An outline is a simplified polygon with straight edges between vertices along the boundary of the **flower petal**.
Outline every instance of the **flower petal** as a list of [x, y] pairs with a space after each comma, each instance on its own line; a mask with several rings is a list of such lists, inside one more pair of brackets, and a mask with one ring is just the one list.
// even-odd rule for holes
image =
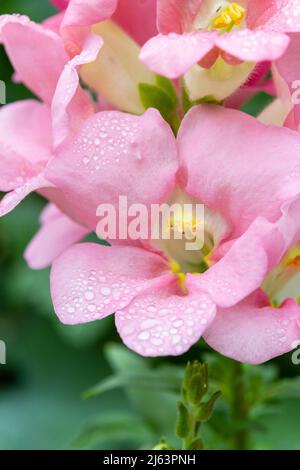
[[142, 291], [154, 285], [166, 282], [172, 277], [167, 271], [168, 266], [162, 257], [139, 248], [125, 247], [105, 247], [97, 244], [86, 243], [75, 245], [65, 252], [53, 263], [51, 275], [51, 290], [54, 307], [58, 316], [63, 323], [71, 324], [83, 323], [100, 319], [126, 306]]
[[179, 355], [184, 353], [195, 343], [199, 340], [205, 330], [214, 318], [216, 309], [208, 295], [204, 293], [184, 295], [178, 295], [174, 283], [166, 287], [159, 286], [141, 294], [137, 297], [125, 308], [116, 312], [116, 325], [119, 333], [125, 344], [139, 354], [146, 356], [158, 356]]
[[267, 305], [267, 302], [262, 298], [262, 293], [259, 291], [235, 306], [228, 309], [218, 309], [216, 317], [210, 326], [205, 332], [204, 336], [207, 343], [214, 349], [224, 355], [244, 363], [259, 364], [290, 351], [295, 348], [295, 342], [300, 341], [300, 308], [295, 301], [291, 300], [286, 301], [280, 308], [273, 308]]
[[166, 34], [171, 32], [175, 32], [179, 34], [192, 29], [192, 24], [199, 12], [203, 0], [157, 0], [157, 14], [158, 28], [161, 33]]
[[49, 218], [49, 208], [56, 207], [50, 204], [47, 208], [47, 216], [42, 216], [42, 226], [29, 244], [25, 252], [25, 258], [29, 266], [33, 269], [42, 269], [48, 266], [69, 247], [83, 239], [89, 232], [89, 230], [75, 222], [57, 209], [55, 210], [56, 216], [51, 209], [52, 214]]
[[280, 2], [284, 2], [287, 0], [247, 0], [247, 10], [246, 23], [249, 28], [254, 29], [265, 24], [273, 15], [277, 13], [277, 9]]
[[174, 137], [169, 127], [156, 110], [149, 110], [141, 117], [113, 111], [101, 112], [90, 118], [75, 139], [70, 139], [60, 150], [56, 158], [51, 161], [46, 170], [47, 176], [56, 186], [64, 192], [68, 200], [76, 210], [77, 214], [75, 219], [95, 230], [97, 222], [96, 213], [98, 206], [102, 203], [107, 203], [117, 207], [119, 203], [119, 196], [127, 196], [129, 205], [137, 203], [146, 205], [162, 202], [175, 184], [175, 176], [178, 166], [176, 145]]
[[233, 239], [242, 234], [253, 220], [260, 216], [264, 217], [270, 221], [276, 221], [281, 215], [281, 206], [287, 201], [292, 199], [298, 194], [300, 185], [300, 175], [298, 170], [300, 150], [300, 137], [298, 133], [275, 126], [266, 126], [250, 116], [239, 111], [211, 106], [193, 107], [184, 119], [178, 135], [178, 143], [181, 162], [186, 174], [187, 182], [186, 191], [212, 209], [220, 213], [233, 227]]
[[60, 38], [57, 34], [42, 26], [30, 21], [27, 17], [14, 15], [5, 15], [0, 18], [0, 42], [2, 42], [18, 76], [19, 79], [39, 97], [45, 102], [50, 103], [54, 93], [58, 79], [68, 58]]
[[34, 100], [26, 100], [7, 105], [0, 109], [0, 187], [1, 191], [9, 191], [16, 188], [26, 181], [39, 173], [44, 168], [52, 153], [52, 135], [50, 113], [48, 107]]
[[116, 9], [118, 0], [85, 0], [84, 2], [81, 0], [70, 0], [61, 26], [61, 32], [66, 48], [71, 55], [78, 55], [86, 38], [90, 31], [90, 27], [95, 24], [99, 23], [111, 17]]
[[4, 216], [10, 212], [24, 199], [32, 192], [39, 190], [39, 189], [53, 187], [53, 185], [46, 180], [42, 174], [40, 174], [25, 182], [27, 183], [23, 184], [25, 185], [20, 186], [3, 197], [0, 203], [0, 217]]
[[[273, 77], [279, 98], [287, 104], [291, 106], [294, 104], [299, 105], [299, 87], [300, 67], [298, 58], [300, 45], [300, 35], [295, 33], [290, 35], [290, 43], [286, 53], [275, 62], [273, 66]], [[293, 94], [296, 93], [296, 101]]]
[[215, 33], [203, 32], [192, 32], [181, 34], [171, 33], [167, 35], [159, 35], [149, 40], [143, 47], [140, 54], [140, 59], [152, 70], [169, 78], [177, 78], [189, 70], [192, 66], [198, 62], [209, 52], [213, 49], [214, 45]]
[[244, 29], [239, 31], [235, 31], [217, 36], [215, 43], [220, 49], [241, 60], [251, 62], [270, 61], [278, 59], [283, 54], [287, 48], [289, 43], [289, 39], [287, 35], [274, 31], [256, 30]]
[[300, 200], [299, 195], [295, 200], [285, 205], [282, 209], [282, 217], [275, 223], [271, 223], [262, 218], [258, 218], [240, 238], [230, 244], [229, 248], [222, 258], [218, 261], [205, 272], [199, 276], [187, 274], [186, 281], [188, 289], [208, 292], [213, 301], [220, 307], [231, 307], [260, 287], [267, 273], [278, 264], [289, 248], [297, 243], [300, 237]]
[[131, 0], [130, 9], [128, 6], [128, 0], [119, 0], [117, 9], [112, 18], [119, 25], [140, 45], [144, 44], [149, 39], [157, 34], [156, 19], [156, 2], [152, 0]]
[[270, 30], [280, 32], [287, 32], [291, 33], [300, 31], [300, 5], [298, 0], [275, 0], [276, 9], [268, 20], [264, 22], [263, 27]]
[[67, 6], [69, 2], [69, 0], [51, 0], [52, 3], [59, 9], [65, 9]]
[[94, 35], [89, 35], [85, 42], [81, 53], [66, 64], [62, 73], [58, 81], [52, 104], [52, 112], [53, 138], [55, 147], [58, 147], [69, 134], [70, 130], [76, 132], [87, 118], [94, 113], [94, 108], [90, 98], [81, 88], [79, 84], [79, 78], [77, 68], [82, 65], [94, 61], [97, 57], [99, 51], [103, 43], [102, 39]]

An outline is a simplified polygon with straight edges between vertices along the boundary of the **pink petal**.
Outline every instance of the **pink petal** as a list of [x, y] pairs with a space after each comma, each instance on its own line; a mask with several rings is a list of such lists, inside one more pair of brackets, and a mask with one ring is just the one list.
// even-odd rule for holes
[[157, 34], [156, 19], [156, 0], [130, 0], [130, 8], [128, 5], [128, 0], [119, 0], [117, 9], [112, 19], [121, 26], [138, 44], [142, 45], [150, 38]]
[[188, 71], [191, 67], [202, 59], [207, 53], [213, 49], [214, 43], [215, 33], [199, 32], [194, 32], [190, 33], [178, 34], [172, 33], [165, 35], [159, 35], [149, 40], [143, 47], [140, 54], [140, 59], [152, 70], [169, 78], [176, 78]]
[[46, 28], [32, 22], [27, 17], [12, 15], [5, 15], [0, 18], [0, 40], [4, 45], [8, 55], [18, 76], [24, 83], [29, 88], [44, 101], [49, 103], [51, 100], [56, 87], [57, 81], [64, 66], [68, 59], [61, 40], [58, 35]]
[[52, 146], [52, 135], [50, 113], [48, 107], [34, 100], [26, 100], [7, 105], [0, 109], [0, 189], [3, 191], [9, 191], [19, 186], [27, 180], [38, 174], [45, 166], [51, 156]]
[[173, 32], [180, 34], [186, 31], [190, 31], [192, 28], [192, 24], [200, 10], [203, 0], [157, 0], [157, 16], [158, 28], [161, 33], [166, 34]]
[[42, 211], [39, 219], [41, 224], [46, 224], [46, 223], [56, 219], [60, 217], [61, 213], [60, 209], [54, 204], [52, 203], [48, 203]]
[[3, 197], [0, 203], [0, 217], [4, 216], [10, 212], [25, 198], [32, 192], [36, 191], [42, 188], [47, 188], [53, 185], [47, 181], [41, 173], [26, 182], [25, 184], [12, 191]]
[[258, 30], [242, 29], [244, 30], [230, 32], [219, 35], [216, 39], [216, 45], [222, 50], [241, 60], [246, 61], [255, 62], [276, 60], [284, 53], [289, 43], [289, 39], [287, 35], [281, 33], [263, 30]]
[[76, 55], [81, 52], [82, 45], [84, 42], [87, 34], [89, 34], [91, 26], [110, 18], [116, 9], [118, 0], [85, 0], [84, 2], [81, 0], [70, 0], [61, 27], [61, 33], [67, 49], [71, 55]]
[[168, 265], [160, 256], [141, 249], [129, 247], [106, 247], [96, 244], [86, 243], [73, 246], [54, 261], [51, 274], [51, 290], [54, 307], [58, 316], [63, 323], [70, 324], [83, 323], [100, 319], [120, 309], [124, 308], [142, 291], [155, 285], [168, 282], [173, 276], [167, 273]]
[[66, 64], [62, 73], [58, 81], [54, 97], [52, 103], [52, 120], [54, 145], [58, 147], [69, 134], [71, 129], [74, 132], [78, 131], [85, 120], [94, 113], [94, 108], [90, 98], [81, 88], [79, 84], [79, 78], [77, 68], [82, 65], [92, 62], [96, 59], [103, 42], [101, 38], [95, 35], [89, 35], [86, 40], [81, 53]]
[[274, 31], [281, 32], [300, 32], [300, 5], [298, 0], [275, 0], [276, 10], [270, 18], [264, 23], [264, 28]]
[[216, 317], [210, 326], [205, 332], [205, 339], [212, 348], [224, 355], [245, 363], [255, 364], [259, 364], [290, 351], [295, 348], [295, 342], [299, 341], [300, 337], [300, 308], [295, 301], [291, 300], [286, 301], [280, 308], [273, 308], [267, 305], [267, 303], [262, 297], [262, 293], [259, 291], [237, 305], [228, 309], [218, 309]]
[[67, 6], [69, 2], [69, 0], [51, 0], [52, 3], [59, 9], [65, 9]]
[[300, 71], [299, 57], [300, 39], [300, 35], [295, 33], [289, 35], [291, 40], [288, 48], [285, 54], [276, 61], [274, 65], [274, 79], [278, 95], [282, 100], [288, 104], [292, 103], [292, 94], [296, 91], [293, 86], [294, 82], [298, 83]]
[[204, 293], [194, 294], [183, 296], [178, 295], [174, 284], [167, 287], [157, 287], [140, 294], [125, 308], [115, 313], [116, 325], [121, 338], [127, 346], [143, 356], [158, 356], [179, 355], [184, 353], [195, 343], [199, 340], [203, 333], [214, 318], [216, 309], [209, 296]]
[[49, 29], [55, 33], [59, 35], [60, 35], [60, 29], [62, 21], [64, 17], [64, 13], [62, 12], [61, 12], [44, 20], [42, 24], [45, 28]]
[[[42, 227], [39, 230], [28, 246], [25, 252], [25, 258], [29, 266], [33, 269], [42, 269], [52, 264], [53, 261], [67, 249], [84, 238], [89, 232], [89, 230], [78, 224], [58, 210], [56, 208], [57, 216], [49, 215], [49, 208], [47, 211], [47, 216], [43, 215]], [[51, 209], [54, 206], [50, 205]]]
[[200, 276], [187, 275], [186, 284], [189, 289], [207, 292], [217, 305], [223, 307], [231, 307], [260, 287], [268, 271], [276, 266], [289, 248], [297, 243], [300, 237], [300, 198], [298, 197], [293, 201], [282, 208], [282, 217], [275, 223], [271, 223], [262, 218], [258, 218], [241, 237], [237, 239], [235, 243], [229, 244], [229, 248], [221, 259]]
[[243, 233], [252, 221], [261, 216], [271, 221], [276, 221], [281, 215], [281, 208], [282, 204], [298, 195], [300, 184], [299, 162], [300, 148], [300, 137], [298, 133], [275, 126], [267, 126], [250, 116], [239, 111], [211, 106], [193, 107], [184, 119], [178, 135], [179, 152], [182, 165], [187, 175], [187, 192], [192, 195], [212, 209], [224, 216], [227, 221], [232, 224], [232, 237], [235, 238]]
[[46, 171], [48, 179], [65, 193], [66, 197], [77, 213], [77, 220], [95, 230], [97, 222], [96, 213], [97, 207], [102, 203], [108, 203], [118, 206], [120, 195], [128, 197], [128, 205], [135, 203], [146, 204], [157, 203], [163, 201], [174, 186], [176, 173], [178, 166], [176, 145], [174, 137], [169, 127], [156, 110], [149, 110], [142, 116], [135, 116], [119, 112], [111, 111], [97, 113], [88, 120], [76, 138], [69, 141], [61, 148], [56, 158], [50, 162]]
[[[277, 7], [276, 3], [282, 2], [282, 0], [247, 0], [247, 12], [246, 23], [249, 28], [254, 29], [262, 25], [263, 26], [277, 11]], [[283, 0], [284, 3], [287, 0]]]

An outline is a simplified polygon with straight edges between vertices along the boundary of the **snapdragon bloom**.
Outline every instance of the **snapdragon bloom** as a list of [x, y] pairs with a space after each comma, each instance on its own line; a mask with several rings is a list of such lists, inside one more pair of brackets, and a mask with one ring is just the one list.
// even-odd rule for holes
[[[8, 213], [30, 192], [37, 191], [51, 201], [41, 216], [42, 227], [26, 251], [26, 259], [31, 266], [37, 268], [53, 263], [51, 275], [51, 292], [56, 313], [63, 323], [74, 324], [98, 320], [114, 312], [118, 330], [125, 344], [143, 356], [174, 355], [183, 353], [203, 335], [211, 346], [226, 355], [247, 362], [262, 362], [292, 349], [299, 336], [299, 308], [292, 291], [282, 292], [297, 271], [299, 263], [299, 170], [300, 138], [298, 133], [288, 129], [267, 126], [240, 112], [212, 106], [193, 107], [183, 120], [177, 138], [157, 111], [152, 109], [139, 116], [113, 111], [97, 112], [97, 106], [80, 86], [79, 76], [96, 80], [106, 64], [98, 60], [105, 43], [104, 33], [114, 31], [118, 39], [125, 37], [110, 23], [101, 22], [114, 14], [117, 3], [107, 0], [82, 2], [71, 0], [65, 13], [40, 27], [24, 17], [6, 16], [0, 18], [0, 40], [4, 44], [16, 71], [17, 78], [25, 83], [43, 102], [32, 100], [6, 106], [0, 111], [0, 139], [1, 189], [10, 192], [0, 202], [0, 215]], [[120, 195], [126, 196], [129, 204], [142, 204], [147, 208], [154, 204], [196, 202], [204, 205], [204, 221], [193, 220], [191, 225], [204, 224], [204, 246], [195, 252], [188, 252], [181, 240], [109, 240], [112, 246], [89, 243], [75, 244], [97, 227], [97, 209], [100, 204], [111, 204], [117, 208]], [[176, 217], [169, 222], [175, 231], [178, 227]], [[140, 106], [130, 95], [130, 103]], [[15, 138], [17, 131], [23, 140]]]
[[[109, 246], [87, 243], [74, 245], [54, 260], [51, 275], [51, 291], [55, 310], [62, 323], [75, 324], [98, 320], [114, 312], [118, 330], [125, 344], [140, 354], [149, 356], [182, 354], [203, 335], [218, 350], [248, 362], [261, 362], [292, 349], [294, 342], [299, 336], [299, 308], [290, 302], [280, 310], [281, 319], [290, 325], [283, 341], [266, 331], [278, 328], [278, 313], [267, 307], [263, 312], [263, 329], [257, 330], [251, 308], [233, 316], [234, 306], [262, 287], [266, 277], [281, 261], [289, 249], [297, 242], [299, 213], [298, 207], [300, 138], [297, 132], [264, 125], [243, 113], [211, 106], [200, 106], [192, 109], [183, 120], [177, 140], [157, 111], [151, 110], [139, 117], [116, 112], [99, 112], [88, 119], [76, 136], [72, 136], [63, 143], [47, 166], [43, 176], [64, 198], [55, 201], [59, 209], [72, 208], [72, 218], [94, 231], [97, 223], [97, 208], [101, 202], [117, 205], [120, 194], [127, 196], [129, 204], [138, 202], [146, 206], [171, 201], [195, 200], [205, 205], [205, 251], [187, 252], [180, 241], [155, 243], [151, 240], [124, 240]], [[261, 346], [253, 357], [253, 348], [240, 345], [239, 352], [222, 347], [212, 334], [221, 331], [222, 319], [226, 322], [226, 314], [232, 323], [236, 319], [241, 342], [244, 332], [249, 344]], [[31, 255], [36, 256], [51, 240], [44, 219], [43, 231]], [[222, 336], [225, 343], [227, 337], [233, 339], [227, 334]]]
[[148, 67], [156, 72], [171, 78], [176, 78], [185, 74], [185, 83], [193, 98], [197, 99], [205, 94], [212, 94], [218, 99], [222, 99], [229, 95], [239, 83], [245, 81], [255, 64], [265, 61], [273, 61], [279, 58], [285, 51], [289, 42], [288, 33], [300, 31], [300, 6], [298, 0], [239, 0], [235, 2], [220, 0], [158, 0], [158, 28], [161, 34], [149, 40], [143, 48], [140, 57]]
[[[12, 210], [29, 192], [38, 191], [50, 200], [62, 197], [44, 177], [43, 173], [48, 163], [54, 155], [57, 147], [67, 136], [77, 132], [84, 121], [95, 112], [95, 106], [89, 96], [80, 86], [77, 70], [82, 64], [95, 60], [102, 43], [100, 38], [88, 37], [79, 55], [70, 60], [59, 35], [45, 26], [36, 24], [24, 16], [6, 15], [0, 17], [0, 40], [4, 45], [15, 70], [15, 75], [39, 98], [21, 101], [3, 106], [0, 111], [0, 128], [1, 132], [0, 143], [0, 190], [9, 193], [5, 198], [0, 211], [2, 215]], [[53, 223], [52, 242], [50, 250], [40, 253], [40, 257], [35, 259], [34, 267], [39, 268], [47, 265], [71, 243], [79, 240], [88, 232], [87, 228], [70, 219], [51, 205], [42, 217], [42, 221], [46, 220]], [[69, 235], [65, 237], [61, 235], [62, 230]]]
[[80, 54], [87, 35], [93, 34], [102, 39], [103, 43], [96, 61], [92, 61], [81, 68], [80, 75], [84, 82], [100, 97], [105, 99], [112, 107], [140, 115], [145, 109], [140, 99], [138, 87], [139, 83], [155, 83], [156, 77], [139, 59], [140, 46], [157, 33], [156, 22], [156, 0], [130, 0], [130, 8], [128, 8], [128, 0], [87, 0], [83, 2], [79, 0], [70, 0], [57, 4], [62, 8], [66, 8], [63, 12], [46, 22], [47, 26], [54, 29], [60, 35], [66, 50], [70, 57]]

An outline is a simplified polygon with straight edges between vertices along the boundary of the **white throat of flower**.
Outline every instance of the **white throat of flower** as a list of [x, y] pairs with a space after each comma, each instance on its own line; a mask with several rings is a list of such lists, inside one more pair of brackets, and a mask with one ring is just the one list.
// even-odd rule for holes
[[286, 298], [295, 298], [300, 304], [300, 242], [297, 245], [290, 249], [278, 265], [271, 272], [264, 281], [262, 287], [268, 296], [272, 305], [279, 306]]
[[[201, 213], [197, 212], [191, 212], [187, 214], [180, 209], [187, 205], [198, 206], [200, 202], [189, 196], [180, 190], [176, 190], [167, 201], [168, 206], [175, 208], [166, 222], [160, 219], [158, 223], [162, 225], [160, 231], [162, 234], [166, 232], [172, 235], [166, 239], [161, 238], [158, 240], [151, 241], [153, 246], [163, 252], [169, 261], [171, 271], [178, 275], [181, 284], [187, 273], [199, 274], [207, 270], [212, 263], [211, 257], [213, 252], [228, 231], [228, 225], [221, 215], [209, 209], [205, 206], [201, 204], [202, 209]], [[194, 243], [193, 249], [189, 249], [189, 243]]]

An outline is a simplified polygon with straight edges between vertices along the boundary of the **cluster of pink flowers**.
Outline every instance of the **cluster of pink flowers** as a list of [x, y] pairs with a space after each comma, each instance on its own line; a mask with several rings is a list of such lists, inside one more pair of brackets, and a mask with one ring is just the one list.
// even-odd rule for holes
[[[203, 336], [211, 347], [223, 354], [243, 362], [260, 363], [292, 350], [300, 339], [300, 312], [297, 276], [300, 272], [300, 106], [292, 99], [295, 81], [300, 80], [300, 0], [113, 0], [52, 0], [61, 11], [40, 25], [18, 15], [0, 16], [0, 39], [15, 70], [15, 79], [25, 84], [38, 98], [4, 105], [0, 111], [0, 190], [7, 193], [0, 202], [0, 216], [9, 213], [30, 193], [36, 191], [50, 202], [41, 215], [41, 228], [26, 250], [25, 256], [30, 268], [39, 269], [51, 265], [51, 293], [55, 311], [61, 321], [69, 325], [99, 320], [114, 313], [118, 332], [127, 346], [143, 356], [181, 355]], [[120, 194], [127, 197], [129, 202], [150, 205], [179, 200], [199, 201], [205, 208], [205, 232], [209, 240], [209, 252], [187, 253], [179, 245], [153, 244], [151, 240], [134, 240], [111, 241], [111, 246], [81, 241], [97, 227], [97, 207], [103, 203], [117, 205]], [[156, 109], [141, 98], [140, 84], [148, 85], [150, 92], [169, 97], [169, 92], [188, 100], [188, 111], [182, 103], [176, 104], [177, 125]], [[270, 90], [276, 97], [257, 119], [236, 109], [260, 90]]]

